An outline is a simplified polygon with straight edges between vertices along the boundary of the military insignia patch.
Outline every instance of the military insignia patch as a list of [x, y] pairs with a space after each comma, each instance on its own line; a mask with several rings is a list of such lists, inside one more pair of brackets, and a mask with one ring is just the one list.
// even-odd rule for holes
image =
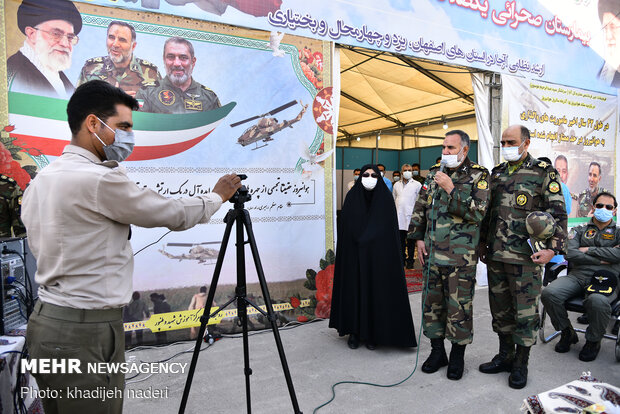
[[522, 206], [526, 204], [528, 200], [526, 195], [522, 194], [521, 194], [517, 196], [516, 201], [517, 205]]
[[609, 240], [613, 240], [615, 238], [614, 234], [611, 234], [606, 233], [602, 234], [602, 239]]
[[175, 92], [173, 92], [169, 90], [163, 90], [159, 92], [158, 97], [158, 98], [162, 104], [170, 106], [176, 101], [176, 97], [174, 93]]
[[196, 100], [190, 99], [192, 100], [184, 100], [185, 108], [187, 110], [198, 111], [202, 111], [203, 109], [202, 102]]
[[560, 190], [560, 186], [558, 182], [554, 181], [552, 181], [549, 185], [548, 187], [550, 192], [554, 193], [558, 193]]
[[549, 164], [545, 161], [540, 161], [538, 164], [538, 166], [544, 169], [545, 169], [551, 164]]
[[432, 202], [432, 197], [429, 193], [427, 200], [427, 204], [429, 204], [429, 206]]
[[488, 188], [488, 184], [486, 180], [480, 180], [477, 185], [477, 188], [483, 190], [487, 189]]
[[555, 180], [556, 176], [556, 173], [552, 171], [552, 172], [549, 173], [549, 175], [550, 179]]
[[596, 234], [596, 230], [594, 229], [589, 229], [584, 235], [584, 236], [586, 239], [590, 239], [594, 238]]

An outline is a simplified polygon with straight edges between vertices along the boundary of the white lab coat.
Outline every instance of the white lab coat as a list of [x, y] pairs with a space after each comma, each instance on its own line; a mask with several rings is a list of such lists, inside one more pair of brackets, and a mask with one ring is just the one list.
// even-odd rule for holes
[[396, 206], [398, 220], [399, 230], [408, 230], [415, 203], [418, 197], [421, 187], [420, 183], [413, 179], [408, 180], [406, 183], [402, 179], [393, 184], [393, 195]]

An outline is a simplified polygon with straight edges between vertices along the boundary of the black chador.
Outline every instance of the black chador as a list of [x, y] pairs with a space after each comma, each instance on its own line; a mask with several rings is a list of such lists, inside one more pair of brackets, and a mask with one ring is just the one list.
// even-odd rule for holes
[[[376, 165], [366, 165], [361, 170], [360, 176], [347, 195], [342, 209], [338, 235], [330, 321], [329, 326], [335, 328], [341, 336], [349, 334], [349, 347], [356, 348], [359, 342], [365, 342], [371, 350], [376, 345], [407, 347], [417, 346], [400, 249], [400, 241], [397, 218], [394, 200]], [[368, 177], [364, 177], [366, 170], [372, 174]], [[371, 189], [374, 182], [376, 178], [376, 185]]]

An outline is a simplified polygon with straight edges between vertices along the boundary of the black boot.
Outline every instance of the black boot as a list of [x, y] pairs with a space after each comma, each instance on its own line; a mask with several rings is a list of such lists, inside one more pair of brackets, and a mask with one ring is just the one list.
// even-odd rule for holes
[[600, 350], [600, 341], [596, 342], [586, 340], [586, 343], [582, 349], [579, 354], [579, 360], [587, 362], [594, 361], [596, 358]]
[[426, 373], [434, 373], [440, 368], [444, 366], [448, 365], [448, 360], [446, 352], [444, 346], [444, 338], [437, 338], [435, 339], [431, 339], [431, 353], [422, 366], [422, 371]]
[[458, 380], [462, 377], [464, 369], [464, 354], [466, 345], [453, 344], [452, 345], [447, 372], [447, 378], [453, 380]]
[[527, 367], [529, 359], [530, 347], [523, 346], [521, 345], [517, 345], [515, 358], [513, 364], [512, 370], [509, 379], [509, 387], [516, 389], [520, 389], [525, 387], [527, 383], [528, 368]]
[[493, 357], [493, 358], [490, 362], [484, 363], [479, 366], [479, 371], [488, 374], [493, 374], [501, 372], [511, 372], [515, 351], [515, 347], [510, 334], [499, 334], [499, 353]]
[[569, 351], [571, 344], [576, 344], [579, 340], [577, 335], [572, 326], [569, 325], [568, 327], [562, 330], [561, 335], [560, 341], [555, 345], [555, 351], [559, 353], [565, 353]]
[[349, 348], [353, 349], [357, 349], [359, 346], [359, 339], [358, 335], [354, 334], [350, 334], [348, 340], [348, 344]]

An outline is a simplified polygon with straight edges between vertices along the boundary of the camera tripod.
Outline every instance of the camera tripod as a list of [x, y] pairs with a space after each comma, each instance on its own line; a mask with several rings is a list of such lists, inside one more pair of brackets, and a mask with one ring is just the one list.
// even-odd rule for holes
[[[234, 209], [230, 209], [224, 219], [226, 226], [222, 242], [222, 248], [219, 252], [201, 323], [188, 374], [178, 414], [184, 414], [204, 333], [210, 317], [214, 316], [233, 302], [237, 302], [238, 316], [240, 320], [243, 334], [244, 366], [247, 408], [247, 413], [251, 414], [250, 376], [252, 372], [249, 359], [247, 308], [249, 304], [268, 319], [271, 325], [290, 396], [295, 414], [302, 414], [299, 408], [283, 347], [276, 322], [276, 317], [273, 310], [272, 305], [252, 228], [249, 212], [244, 207], [244, 202], [250, 198], [244, 185], [231, 200], [234, 204]], [[208, 313], [212, 306], [225, 254], [232, 228], [236, 222], [237, 282], [234, 297], [211, 314]], [[244, 228], [246, 229], [250, 246], [267, 312], [264, 311], [246, 297], [246, 278]]]

